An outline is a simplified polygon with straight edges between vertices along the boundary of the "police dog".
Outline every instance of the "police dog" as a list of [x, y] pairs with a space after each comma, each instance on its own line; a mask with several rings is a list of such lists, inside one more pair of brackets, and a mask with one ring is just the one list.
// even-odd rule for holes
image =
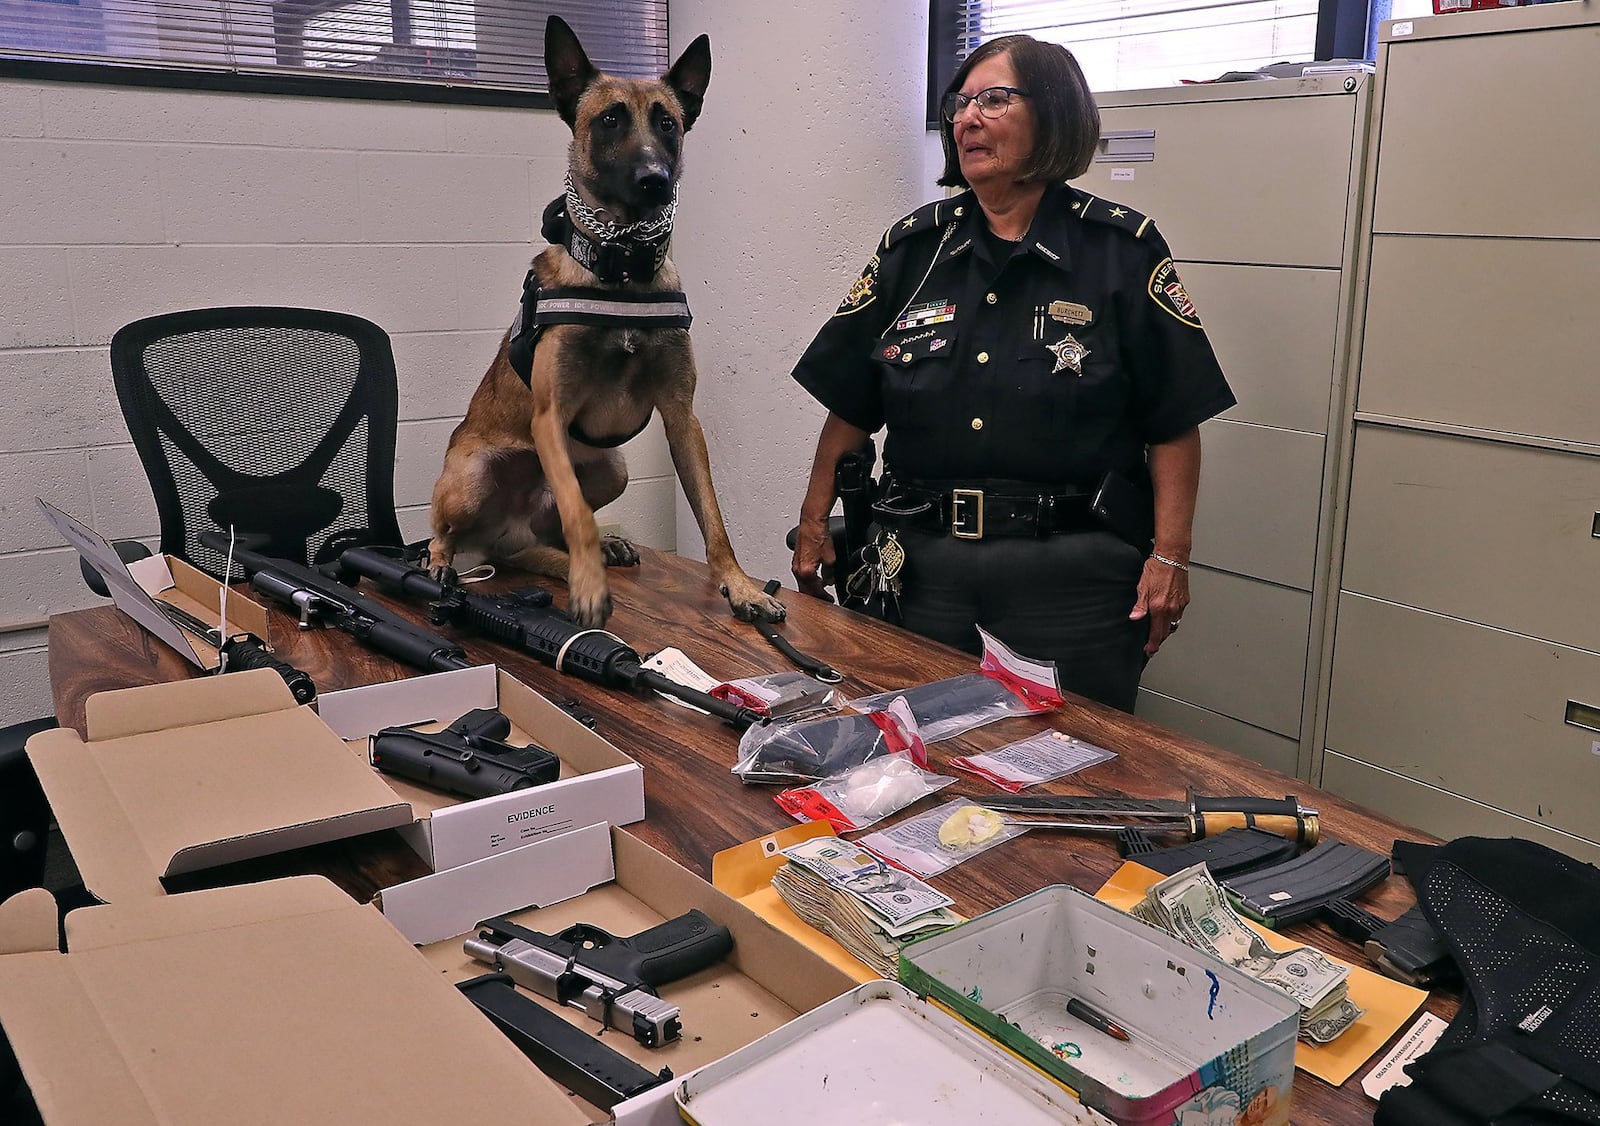
[[[459, 549], [472, 548], [495, 560], [568, 582], [572, 616], [584, 626], [600, 626], [612, 611], [605, 566], [638, 564], [638, 551], [624, 539], [598, 536], [593, 510], [618, 498], [627, 483], [626, 464], [614, 446], [636, 433], [659, 410], [677, 474], [705, 539], [710, 574], [738, 618], [782, 620], [785, 608], [738, 567], [712, 486], [706, 443], [692, 404], [697, 379], [687, 328], [620, 322], [557, 323], [540, 328], [524, 382], [511, 362], [518, 317], [452, 435], [432, 500], [432, 535], [425, 564], [442, 579]], [[597, 71], [567, 23], [552, 15], [547, 23], [545, 56], [553, 103], [572, 133], [565, 209], [548, 211], [545, 235], [551, 242], [550, 216], [565, 214], [571, 241], [549, 247], [535, 258], [530, 277], [544, 291], [585, 287], [591, 296], [637, 302], [681, 289], [677, 273], [665, 251], [680, 170], [682, 137], [696, 121], [710, 77], [710, 40], [699, 36], [659, 81], [623, 80]], [[590, 252], [605, 244], [638, 251], [625, 232], [642, 230], [659, 239], [648, 281]]]

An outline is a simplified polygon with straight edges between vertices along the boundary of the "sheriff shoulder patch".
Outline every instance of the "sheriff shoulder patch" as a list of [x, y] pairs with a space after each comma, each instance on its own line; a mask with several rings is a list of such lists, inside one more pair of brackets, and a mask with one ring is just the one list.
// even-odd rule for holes
[[855, 312], [869, 305], [876, 297], [875, 287], [880, 258], [875, 253], [845, 296], [834, 315], [839, 316]]
[[1198, 312], [1177, 274], [1173, 261], [1170, 257], [1163, 260], [1150, 275], [1148, 293], [1158, 306], [1183, 323], [1197, 329], [1202, 328]]

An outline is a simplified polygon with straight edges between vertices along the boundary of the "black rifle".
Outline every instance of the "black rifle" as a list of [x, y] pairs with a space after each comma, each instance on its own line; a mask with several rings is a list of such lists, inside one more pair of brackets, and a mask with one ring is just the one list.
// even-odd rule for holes
[[167, 618], [182, 629], [200, 638], [217, 650], [221, 659], [215, 673], [243, 671], [258, 668], [268, 668], [278, 673], [290, 690], [296, 702], [301, 705], [311, 702], [316, 697], [316, 688], [309, 675], [288, 662], [276, 657], [261, 639], [248, 632], [241, 632], [224, 638], [219, 629], [207, 625], [204, 621], [169, 603], [157, 599], [157, 604]]
[[[251, 588], [298, 614], [301, 630], [327, 625], [347, 632], [363, 644], [397, 660], [431, 672], [471, 667], [463, 648], [455, 642], [420, 627], [359, 592], [311, 568], [291, 561], [262, 555], [235, 543], [232, 548], [232, 558], [249, 576]], [[227, 533], [210, 529], [200, 534], [200, 543], [227, 556], [231, 547]]]
[[372, 737], [369, 760], [377, 769], [464, 797], [475, 798], [495, 796], [552, 782], [558, 778], [562, 766], [558, 757], [539, 745], [515, 746], [504, 741], [510, 730], [510, 720], [494, 708], [472, 710], [439, 733], [424, 733], [405, 727], [385, 728]]
[[369, 578], [387, 593], [413, 601], [426, 600], [433, 622], [452, 624], [505, 643], [561, 672], [609, 687], [653, 689], [693, 705], [741, 729], [763, 721], [759, 713], [680, 684], [658, 672], [643, 668], [640, 655], [623, 641], [604, 631], [586, 629], [551, 604], [549, 593], [536, 588], [509, 594], [493, 595], [467, 593], [459, 584], [442, 584], [427, 571], [379, 548], [363, 547], [344, 550], [337, 563], [343, 573]]
[[576, 1007], [609, 1026], [631, 1034], [643, 1047], [658, 1047], [681, 1036], [680, 1009], [656, 995], [656, 986], [683, 978], [720, 961], [732, 947], [730, 931], [697, 910], [693, 910], [629, 937], [617, 937], [598, 927], [580, 922], [555, 935], [532, 931], [499, 916], [479, 924], [479, 933], [464, 942], [466, 954], [511, 977], [517, 984], [564, 1004]]

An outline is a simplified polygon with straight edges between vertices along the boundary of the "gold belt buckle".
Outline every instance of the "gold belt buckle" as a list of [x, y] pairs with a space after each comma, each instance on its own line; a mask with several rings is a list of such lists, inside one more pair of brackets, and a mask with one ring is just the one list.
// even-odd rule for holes
[[[984, 496], [983, 490], [971, 489], [953, 489], [951, 495], [951, 535], [956, 538], [972, 540], [981, 540], [984, 536], [983, 500]], [[966, 522], [963, 516], [962, 506], [968, 503], [974, 504], [976, 511], [975, 530], [964, 530]]]

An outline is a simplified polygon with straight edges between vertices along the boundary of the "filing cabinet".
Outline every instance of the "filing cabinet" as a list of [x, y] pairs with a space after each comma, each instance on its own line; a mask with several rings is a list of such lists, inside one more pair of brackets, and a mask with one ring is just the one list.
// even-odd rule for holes
[[1600, 14], [1593, 5], [1558, 4], [1386, 23], [1381, 40], [1371, 163], [1370, 254], [1359, 345], [1360, 384], [1353, 413], [1348, 505], [1327, 681], [1327, 717], [1321, 784], [1444, 837], [1469, 833], [1534, 837], [1588, 861], [1600, 859], [1600, 511], [1600, 380], [1595, 379], [1595, 293], [1600, 291], [1600, 148], [1594, 142], [1600, 105]]
[[1181, 632], [1153, 659], [1143, 678], [1137, 713], [1286, 771], [1311, 778], [1323, 620], [1333, 527], [1332, 492], [1347, 412], [1347, 373], [1360, 195], [1366, 146], [1370, 76], [1358, 74], [1101, 94], [1103, 141], [1095, 162], [1076, 186], [1150, 215], [1168, 242], [1239, 404], [1203, 427], [1203, 466], [1191, 571], [1192, 604]]

